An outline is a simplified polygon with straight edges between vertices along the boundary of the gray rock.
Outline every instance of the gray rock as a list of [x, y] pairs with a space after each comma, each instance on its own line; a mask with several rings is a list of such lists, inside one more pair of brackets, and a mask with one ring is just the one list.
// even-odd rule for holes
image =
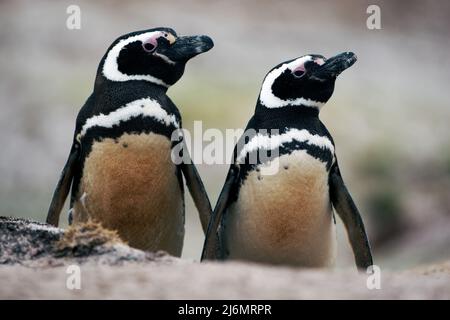
[[144, 252], [130, 247], [120, 240], [116, 233], [103, 228], [98, 224], [91, 222], [71, 227], [65, 230], [32, 220], [4, 217], [0, 217], [0, 264], [7, 265], [22, 265], [32, 267], [57, 266], [76, 263], [81, 264], [92, 263], [106, 265], [118, 265], [130, 262], [148, 262], [169, 263], [174, 259], [163, 252]]

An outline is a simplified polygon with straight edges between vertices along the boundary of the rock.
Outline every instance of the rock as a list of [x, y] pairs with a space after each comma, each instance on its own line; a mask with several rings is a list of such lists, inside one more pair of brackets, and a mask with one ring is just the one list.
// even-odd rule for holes
[[0, 217], [0, 264], [13, 265], [18, 264], [31, 267], [37, 267], [54, 266], [70, 264], [83, 264], [90, 263], [110, 265], [118, 265], [128, 262], [148, 262], [169, 263], [173, 258], [163, 252], [151, 253], [131, 248], [121, 241], [117, 233], [103, 228], [98, 223], [90, 222], [70, 227], [66, 230], [31, 220], [5, 217]]
[[0, 217], [0, 264], [25, 264], [29, 261], [35, 260], [48, 255], [51, 251], [54, 243], [58, 241], [64, 233], [62, 229], [55, 228], [41, 223], [23, 219]]

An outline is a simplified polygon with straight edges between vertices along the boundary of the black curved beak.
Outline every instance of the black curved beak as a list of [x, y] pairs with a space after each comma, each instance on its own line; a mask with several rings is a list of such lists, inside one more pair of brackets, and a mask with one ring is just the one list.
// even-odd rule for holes
[[171, 46], [167, 55], [169, 58], [175, 61], [186, 61], [194, 57], [199, 54], [209, 51], [214, 45], [213, 40], [209, 37], [205, 35], [198, 36], [186, 36], [178, 37], [173, 45]]
[[314, 74], [314, 77], [323, 80], [336, 78], [342, 72], [353, 65], [357, 60], [357, 56], [352, 52], [345, 52], [340, 54], [339, 54], [328, 59], [326, 61], [322, 66], [320, 66]]

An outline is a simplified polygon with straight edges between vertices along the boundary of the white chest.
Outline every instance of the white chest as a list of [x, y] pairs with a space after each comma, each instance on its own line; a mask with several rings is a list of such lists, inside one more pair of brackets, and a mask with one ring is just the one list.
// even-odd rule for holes
[[297, 265], [311, 267], [327, 266], [333, 263], [335, 255], [335, 230], [330, 203], [328, 185], [328, 174], [325, 163], [316, 159], [301, 149], [288, 155], [284, 155], [279, 158], [279, 171], [273, 175], [262, 175], [263, 169], [250, 172], [240, 190], [238, 199], [229, 209], [226, 214], [224, 235], [225, 243], [231, 259], [241, 259], [268, 263]]
[[171, 160], [171, 142], [166, 136], [151, 133], [149, 134], [126, 134], [115, 140], [108, 138], [94, 144], [90, 153], [85, 162], [84, 170], [77, 201], [74, 205], [74, 222], [83, 221], [93, 219], [101, 223], [104, 227], [118, 231], [119, 235], [132, 246], [141, 249], [154, 251], [159, 250], [164, 250], [174, 255], [181, 255], [184, 233], [184, 214], [183, 197], [176, 173], [176, 166]]

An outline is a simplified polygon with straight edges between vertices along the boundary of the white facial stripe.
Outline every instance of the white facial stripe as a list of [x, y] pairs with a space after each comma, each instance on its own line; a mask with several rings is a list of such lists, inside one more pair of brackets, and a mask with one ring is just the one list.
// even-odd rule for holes
[[261, 149], [272, 150], [281, 147], [283, 144], [293, 142], [291, 141], [305, 142], [311, 145], [317, 146], [321, 148], [330, 150], [334, 155], [334, 147], [331, 141], [327, 137], [323, 136], [315, 135], [311, 134], [308, 130], [304, 129], [301, 130], [297, 129], [291, 129], [286, 132], [282, 134], [278, 135], [271, 135], [271, 136], [259, 134], [255, 135], [242, 149], [236, 160], [238, 164], [244, 162], [247, 155], [252, 152]]
[[131, 80], [145, 80], [162, 86], [169, 87], [165, 82], [157, 78], [150, 75], [127, 75], [122, 73], [118, 69], [117, 59], [123, 47], [124, 47], [130, 43], [137, 41], [143, 42], [149, 38], [158, 34], [164, 35], [164, 33], [160, 31], [154, 31], [141, 34], [124, 39], [120, 40], [108, 53], [104, 63], [102, 72], [104, 76], [108, 79], [112, 81], [122, 81], [120, 82]]
[[260, 100], [263, 105], [268, 108], [278, 108], [283, 107], [289, 105], [303, 105], [309, 107], [315, 107], [320, 109], [324, 103], [316, 101], [310, 99], [300, 98], [285, 100], [283, 100], [275, 96], [272, 91], [272, 86], [274, 82], [286, 69], [293, 70], [298, 66], [303, 64], [308, 61], [312, 60], [311, 56], [307, 55], [299, 58], [289, 63], [285, 64], [274, 70], [269, 73], [264, 80], [261, 90], [260, 96]]
[[175, 63], [175, 62], [166, 56], [162, 54], [156, 53], [156, 52], [153, 54], [159, 57], [165, 61], [169, 64], [170, 64], [174, 65]]
[[143, 98], [129, 103], [122, 107], [105, 115], [106, 114], [100, 114], [96, 116], [89, 118], [83, 126], [81, 132], [81, 137], [85, 135], [88, 130], [93, 127], [98, 126], [107, 128], [111, 128], [123, 121], [126, 121], [139, 116], [147, 117], [151, 117], [168, 126], [172, 124], [177, 128], [179, 128], [179, 124], [174, 115], [170, 115], [154, 100], [150, 98]]

